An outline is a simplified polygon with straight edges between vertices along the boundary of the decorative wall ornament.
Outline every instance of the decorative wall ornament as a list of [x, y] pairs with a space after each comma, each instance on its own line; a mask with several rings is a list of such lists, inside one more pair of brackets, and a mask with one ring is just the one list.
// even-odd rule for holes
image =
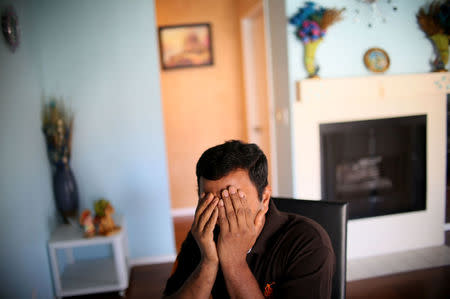
[[389, 67], [390, 65], [390, 60], [388, 55], [387, 52], [380, 48], [372, 48], [368, 50], [367, 50], [365, 54], [364, 55], [364, 62], [366, 67], [371, 71], [377, 73], [382, 73], [386, 71]]
[[432, 42], [436, 53], [436, 58], [431, 63], [435, 72], [448, 71], [444, 68], [448, 62], [449, 56], [449, 50], [450, 18], [450, 1], [443, 2], [436, 0], [429, 4], [422, 6], [417, 14], [417, 21], [421, 29]]
[[12, 52], [16, 52], [15, 51], [19, 45], [20, 41], [20, 34], [17, 15], [13, 7], [9, 6], [9, 7], [5, 8], [1, 15], [1, 20], [2, 32], [6, 43], [9, 48]]
[[383, 24], [387, 22], [391, 14], [398, 11], [398, 7], [395, 2], [396, 1], [390, 0], [379, 1], [377, 0], [356, 0], [356, 4], [354, 9], [350, 12], [354, 15], [352, 19], [356, 23], [362, 23], [368, 27], [368, 28], [372, 28], [376, 26], [376, 24]]
[[319, 67], [315, 63], [315, 53], [318, 46], [322, 41], [327, 29], [332, 25], [342, 19], [342, 13], [345, 9], [327, 9], [314, 3], [307, 1], [303, 7], [299, 8], [298, 12], [289, 19], [289, 23], [295, 26], [297, 29], [295, 33], [297, 37], [301, 40], [305, 47], [304, 61], [306, 69], [310, 78], [318, 78]]

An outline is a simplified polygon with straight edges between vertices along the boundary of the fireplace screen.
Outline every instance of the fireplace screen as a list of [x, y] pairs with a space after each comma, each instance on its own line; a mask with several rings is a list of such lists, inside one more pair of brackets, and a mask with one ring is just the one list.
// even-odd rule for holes
[[349, 219], [353, 219], [422, 210], [426, 209], [426, 115], [340, 123], [320, 124], [322, 185], [322, 199], [330, 201], [345, 201], [349, 203]]

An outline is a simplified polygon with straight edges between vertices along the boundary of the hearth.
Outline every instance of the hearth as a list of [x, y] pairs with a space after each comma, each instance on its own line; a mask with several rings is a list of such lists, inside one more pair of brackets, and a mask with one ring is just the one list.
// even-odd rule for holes
[[412, 116], [337, 123], [320, 124], [322, 199], [330, 201], [349, 201], [349, 219], [355, 219], [422, 210], [426, 210], [426, 133], [427, 119], [426, 115]]

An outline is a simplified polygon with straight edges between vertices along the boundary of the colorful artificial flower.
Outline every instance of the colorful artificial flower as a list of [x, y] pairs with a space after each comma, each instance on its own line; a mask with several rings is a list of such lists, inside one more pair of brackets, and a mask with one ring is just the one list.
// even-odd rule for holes
[[341, 15], [344, 9], [339, 10], [335, 9], [326, 9], [309, 0], [304, 6], [299, 8], [298, 12], [289, 19], [289, 23], [298, 28], [295, 33], [305, 46], [304, 60], [306, 69], [311, 78], [316, 77], [319, 70], [319, 67], [315, 65], [315, 56], [316, 50], [326, 33], [327, 28], [341, 19]]
[[307, 43], [311, 42], [324, 37], [327, 29], [330, 26], [341, 19], [341, 15], [344, 9], [339, 10], [335, 9], [326, 9], [320, 6], [313, 2], [307, 1], [303, 7], [299, 8], [298, 12], [289, 19], [289, 23], [297, 27], [296, 35], [302, 42]]
[[321, 29], [317, 22], [309, 20], [305, 20], [300, 28], [298, 28], [297, 32], [298, 36], [303, 43], [308, 43], [316, 40], [323, 37], [325, 35], [325, 31]]

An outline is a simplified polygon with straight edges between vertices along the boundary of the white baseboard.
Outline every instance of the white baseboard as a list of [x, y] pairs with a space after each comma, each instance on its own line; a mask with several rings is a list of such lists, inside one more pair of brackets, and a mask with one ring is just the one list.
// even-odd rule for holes
[[172, 209], [171, 212], [171, 216], [174, 217], [192, 216], [194, 216], [196, 208], [195, 207], [193, 208], [188, 208]]
[[444, 226], [444, 231], [449, 231], [450, 229], [450, 223], [445, 223]]
[[129, 268], [133, 267], [134, 266], [146, 265], [155, 264], [167, 263], [174, 262], [176, 258], [176, 255], [164, 255], [164, 256], [144, 257], [137, 258], [131, 259], [129, 261]]

